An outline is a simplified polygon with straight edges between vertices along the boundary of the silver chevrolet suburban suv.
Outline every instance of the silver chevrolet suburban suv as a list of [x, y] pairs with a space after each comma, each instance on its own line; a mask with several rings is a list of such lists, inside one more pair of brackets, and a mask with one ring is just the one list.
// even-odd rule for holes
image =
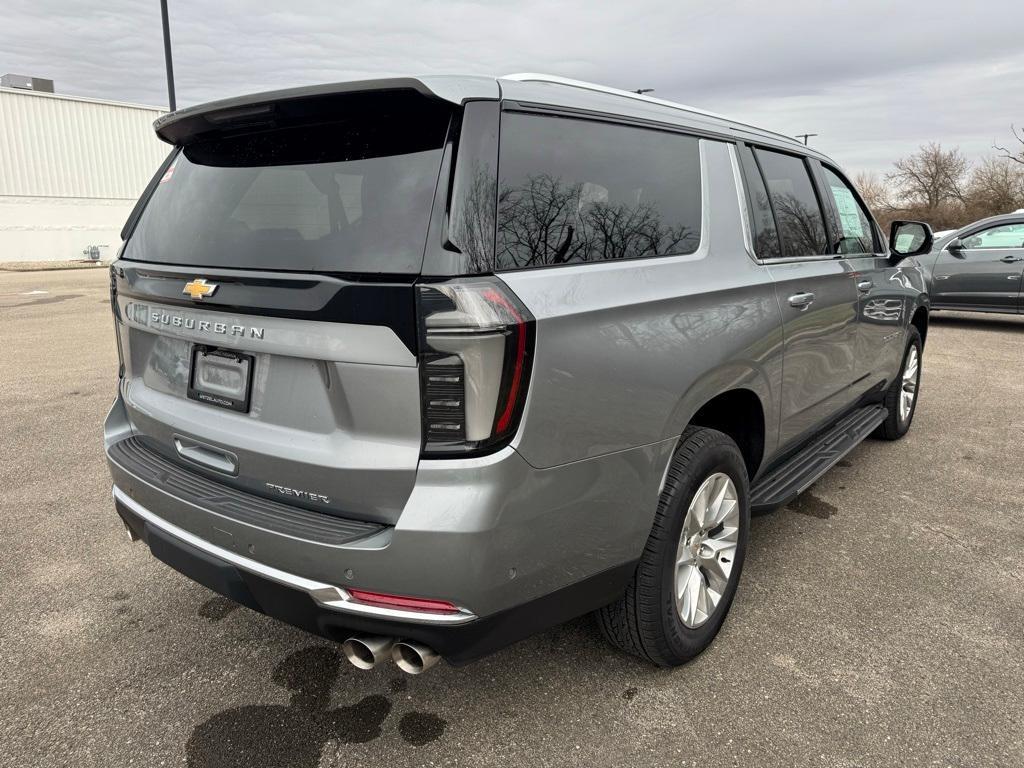
[[913, 420], [930, 309], [916, 255], [932, 245], [927, 225], [897, 221], [887, 243], [859, 194], [833, 161], [791, 139], [678, 104], [547, 75], [435, 77], [376, 80], [287, 90], [205, 104], [160, 117], [155, 132], [173, 147], [125, 226], [110, 285], [120, 364], [118, 395], [104, 428], [116, 510], [129, 532], [172, 568], [244, 605], [342, 643], [348, 659], [364, 669], [391, 658], [406, 672], [420, 673], [442, 657], [458, 665], [591, 610], [611, 643], [658, 665], [679, 665], [702, 651], [719, 631], [735, 594], [748, 545], [750, 515], [788, 503], [868, 435], [899, 439]]

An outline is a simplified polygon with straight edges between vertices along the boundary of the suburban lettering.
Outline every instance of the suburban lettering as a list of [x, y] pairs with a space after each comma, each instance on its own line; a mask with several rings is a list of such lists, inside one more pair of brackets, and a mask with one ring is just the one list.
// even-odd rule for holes
[[256, 327], [197, 319], [192, 316], [176, 315], [157, 310], [151, 310], [146, 306], [128, 302], [125, 306], [125, 316], [139, 324], [152, 326], [161, 325], [203, 332], [242, 337], [248, 336], [252, 338], [261, 340], [265, 338], [265, 329], [261, 327]]

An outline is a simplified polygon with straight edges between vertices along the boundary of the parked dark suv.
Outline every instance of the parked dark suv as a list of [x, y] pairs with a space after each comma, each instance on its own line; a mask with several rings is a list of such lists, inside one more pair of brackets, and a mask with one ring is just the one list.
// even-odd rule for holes
[[911, 221], [894, 225], [892, 242], [915, 241], [904, 253], [891, 252], [858, 193], [830, 159], [784, 136], [660, 100], [539, 74], [502, 78], [440, 77], [359, 82], [267, 93], [184, 109], [157, 120], [156, 133], [174, 147], [123, 229], [125, 244], [111, 271], [111, 296], [121, 363], [118, 396], [104, 428], [116, 507], [132, 537], [144, 539], [155, 556], [197, 581], [247, 606], [342, 642], [352, 663], [366, 668], [390, 657], [405, 671], [422, 672], [440, 657], [463, 663], [559, 622], [594, 610], [611, 643], [660, 665], [679, 665], [701, 651], [720, 629], [736, 590], [748, 543], [750, 513], [788, 503], [869, 434], [899, 439], [913, 420], [929, 315], [922, 273], [913, 255], [930, 247], [930, 230]]

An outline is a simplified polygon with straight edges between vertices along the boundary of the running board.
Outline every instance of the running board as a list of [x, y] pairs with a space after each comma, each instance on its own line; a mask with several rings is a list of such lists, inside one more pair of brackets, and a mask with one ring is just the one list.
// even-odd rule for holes
[[886, 419], [888, 412], [883, 405], [872, 405], [855, 410], [817, 437], [783, 464], [757, 480], [751, 492], [751, 511], [755, 514], [766, 512], [789, 503], [808, 488], [851, 451], [879, 425]]

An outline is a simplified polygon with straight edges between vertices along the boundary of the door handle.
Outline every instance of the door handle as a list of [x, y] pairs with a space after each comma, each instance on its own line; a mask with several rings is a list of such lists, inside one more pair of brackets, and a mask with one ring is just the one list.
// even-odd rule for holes
[[870, 280], [865, 280], [858, 282], [857, 287], [862, 292], [866, 292], [870, 291], [873, 286], [873, 282]]
[[178, 454], [187, 460], [225, 474], [235, 476], [238, 472], [238, 459], [235, 454], [180, 435], [173, 435], [173, 441]]
[[788, 301], [789, 305], [793, 307], [798, 308], [802, 311], [806, 310], [815, 300], [815, 295], [806, 291], [789, 296]]
[[1012, 263], [1024, 260], [1024, 258], [1010, 255], [1008, 255], [1001, 258], [1000, 261], [1006, 263]]

